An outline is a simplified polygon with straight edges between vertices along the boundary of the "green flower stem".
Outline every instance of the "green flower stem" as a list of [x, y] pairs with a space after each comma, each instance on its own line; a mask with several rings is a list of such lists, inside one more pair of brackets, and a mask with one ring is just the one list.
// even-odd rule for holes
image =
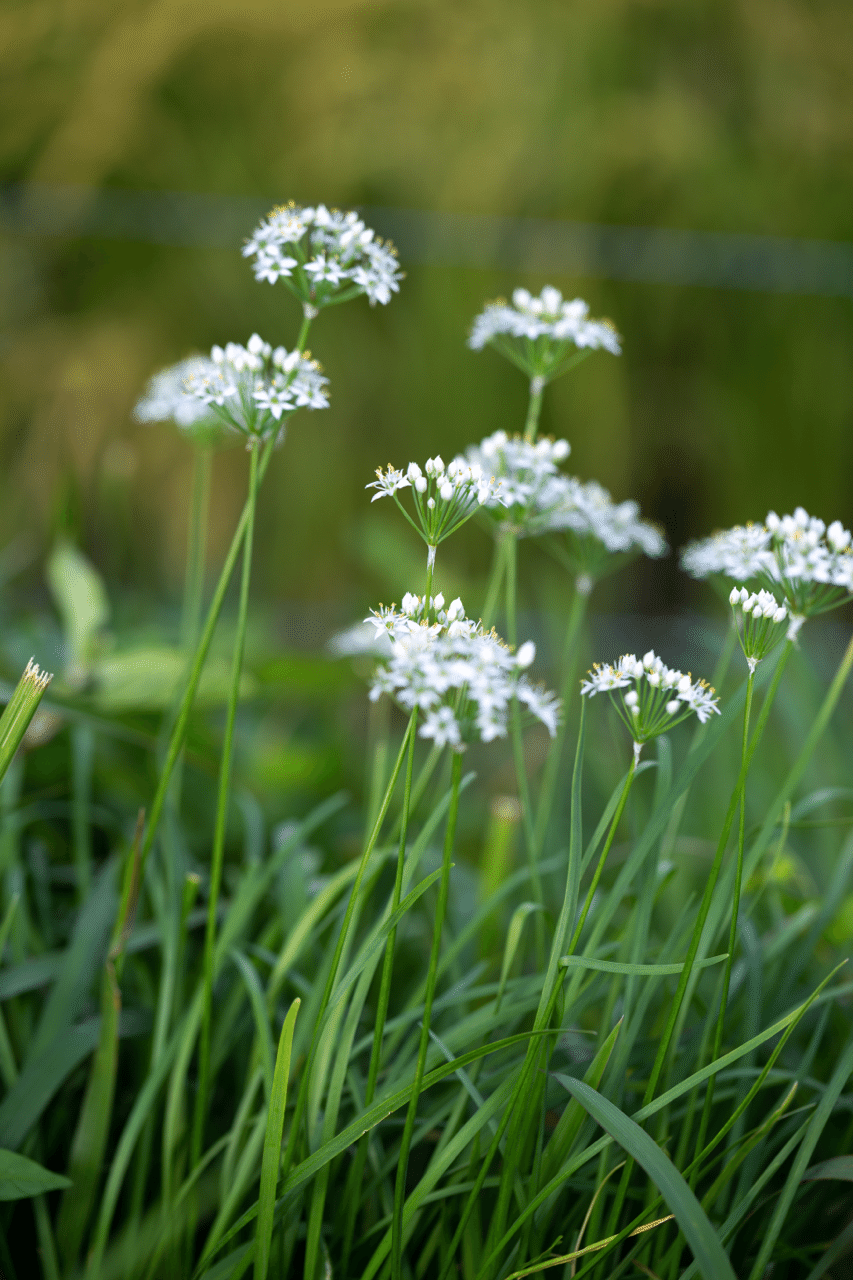
[[578, 647], [577, 642], [586, 613], [588, 594], [576, 589], [572, 599], [564, 644], [562, 668], [563, 674], [561, 693], [563, 711], [555, 739], [551, 742], [545, 764], [537, 809], [534, 836], [534, 846], [537, 858], [541, 855], [552, 811], [558, 776], [568, 729], [568, 711], [575, 681], [577, 666]]
[[200, 1158], [210, 1085], [210, 1045], [216, 916], [221, 880], [229, 803], [234, 731], [242, 671], [248, 613], [248, 605], [258, 480], [259, 444], [254, 444], [250, 451], [250, 468], [247, 505], [247, 516], [236, 634], [232, 664], [231, 681], [222, 750], [214, 840], [212, 854], [203, 968], [203, 1004], [199, 1051], [199, 1079], [195, 1107], [190, 1167], [195, 1167]]
[[624, 787], [615, 812], [580, 914], [566, 954], [572, 955], [579, 940], [599, 882], [622, 815], [625, 808], [636, 772], [638, 757], [635, 751], [628, 771]]
[[76, 875], [78, 903], [82, 905], [90, 895], [92, 883], [92, 843], [90, 819], [93, 765], [95, 741], [94, 729], [90, 723], [79, 722], [72, 725], [70, 731], [71, 745], [73, 857]]
[[494, 625], [499, 598], [505, 570], [505, 538], [511, 535], [500, 534], [496, 532], [493, 540], [494, 546], [492, 562], [482, 614], [482, 621], [485, 628], [489, 628]]
[[197, 641], [202, 612], [212, 463], [212, 448], [208, 445], [200, 445], [194, 450], [189, 529], [188, 528], [187, 557], [181, 625], [181, 642], [188, 651], [192, 651]]
[[429, 608], [429, 602], [432, 592], [432, 587], [434, 572], [437, 547], [432, 545], [428, 545], [427, 573], [426, 577], [425, 598], [425, 606]]
[[315, 1021], [315, 1028], [306, 1064], [303, 1069], [287, 1144], [284, 1154], [280, 1178], [282, 1182], [286, 1179], [292, 1163], [306, 1105], [312, 1068], [323, 1027], [324, 1016], [331, 998], [341, 958], [347, 939], [367, 866], [380, 834], [411, 738], [414, 734], [416, 714], [413, 710], [374, 826], [364, 849], [338, 936], [325, 986]]
[[524, 440], [530, 444], [536, 440], [545, 384], [543, 379], [537, 376], [531, 379], [529, 403], [524, 432]]
[[308, 334], [313, 317], [303, 314], [303, 320], [299, 332], [296, 345], [296, 350], [301, 353], [304, 352]]
[[[365, 1089], [364, 1108], [368, 1108], [375, 1096], [386, 1020], [389, 1006], [396, 934], [396, 926], [387, 939], [382, 971], [367, 1084]], [[358, 1192], [361, 1186], [367, 1154], [369, 1137], [366, 1133], [360, 1141], [348, 1180], [347, 1215], [340, 1271], [342, 1275], [347, 1275], [358, 1204]], [[409, 817], [411, 809], [412, 785], [416, 734], [413, 727], [409, 740], [396, 874], [390, 909], [391, 914], [399, 907], [401, 899]]]
[[[540, 906], [544, 905], [542, 886], [539, 872], [532, 805], [524, 757], [520, 707], [517, 699], [513, 699], [510, 728], [516, 775], [529, 868], [533, 899]], [[513, 648], [517, 643], [517, 537], [509, 531], [505, 536], [506, 591], [507, 639]], [[545, 954], [544, 918], [541, 912], [536, 912], [534, 926], [534, 936], [536, 952], [536, 962], [539, 969], [544, 968]]]
[[[742, 745], [742, 765], [741, 772], [743, 779], [740, 795], [737, 854], [734, 889], [728, 944], [728, 956], [725, 966], [719, 1007], [711, 1053], [711, 1061], [720, 1058], [724, 1024], [729, 992], [732, 967], [737, 938], [737, 927], [743, 871], [745, 835], [745, 807], [746, 773], [744, 768], [749, 746], [749, 725], [755, 675], [751, 670], [748, 677], [744, 714]], [[696, 1146], [697, 1153], [703, 1149], [710, 1119], [716, 1076], [711, 1076], [708, 1082]]]
[[[225, 595], [245, 537], [249, 514], [248, 499], [236, 529], [209, 608], [204, 628], [198, 644], [175, 725], [172, 731], [167, 751], [148, 819], [147, 827], [140, 854], [139, 884], [143, 884], [146, 865], [155, 838], [173, 771], [183, 745], [190, 713]], [[259, 487], [267, 470], [276, 441], [272, 437], [267, 443], [258, 463], [257, 486]], [[122, 955], [116, 962], [117, 977], [121, 977], [120, 970], [123, 959]]]
[[462, 762], [461, 752], [454, 752], [452, 757], [451, 790], [443, 854], [442, 869], [428, 972], [421, 1035], [413, 1089], [407, 1112], [398, 1160], [391, 1232], [391, 1280], [402, 1280], [403, 1210], [409, 1154], [415, 1123], [418, 1103], [425, 1072], [432, 1006], [434, 997], [442, 931], [449, 894], [450, 871], [458, 812]]

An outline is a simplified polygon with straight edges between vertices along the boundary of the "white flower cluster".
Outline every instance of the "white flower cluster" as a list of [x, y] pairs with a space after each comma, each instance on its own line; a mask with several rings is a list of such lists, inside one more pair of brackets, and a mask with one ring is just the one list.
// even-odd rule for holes
[[756, 578], [770, 590], [779, 589], [784, 596], [793, 619], [808, 617], [839, 605], [853, 594], [853, 557], [850, 532], [837, 520], [828, 526], [799, 506], [793, 514], [780, 517], [771, 510], [763, 525], [746, 524], [689, 545], [682, 553], [681, 562], [686, 571], [698, 579], [718, 573], [741, 582]]
[[499, 430], [466, 450], [466, 460], [472, 467], [493, 475], [501, 484], [494, 498], [486, 501], [485, 506], [492, 509], [509, 508], [508, 522], [521, 534], [542, 531], [528, 526], [550, 509], [550, 496], [555, 478], [560, 475], [558, 465], [570, 455], [570, 445], [565, 439], [553, 440], [543, 437], [531, 443], [519, 435], [509, 436], [504, 430]]
[[[556, 366], [564, 359], [567, 348], [584, 349], [605, 349], [616, 355], [622, 353], [619, 335], [608, 321], [590, 319], [588, 305], [582, 299], [564, 300], [560, 291], [547, 285], [536, 298], [523, 288], [514, 290], [511, 305], [502, 299], [487, 303], [482, 313], [475, 319], [468, 341], [470, 347], [478, 351], [489, 343], [494, 343], [532, 376], [553, 377], [559, 371]], [[501, 339], [520, 340], [525, 343], [536, 343], [541, 349], [534, 355], [528, 351], [512, 353], [501, 343]]]
[[744, 587], [734, 587], [730, 594], [729, 601], [732, 607], [739, 640], [751, 672], [754, 672], [758, 664], [772, 649], [782, 637], [781, 625], [788, 616], [788, 610], [784, 604], [780, 605], [773, 594], [763, 589], [756, 593], [751, 593]]
[[172, 420], [179, 427], [192, 433], [217, 431], [221, 430], [221, 424], [210, 407], [194, 396], [187, 395], [186, 379], [204, 373], [210, 363], [206, 357], [192, 356], [155, 374], [148, 382], [145, 392], [134, 408], [134, 417], [140, 422], [160, 422]]
[[189, 403], [212, 411], [232, 428], [253, 436], [263, 436], [286, 415], [301, 407], [316, 409], [329, 407], [325, 389], [329, 380], [321, 374], [319, 365], [298, 351], [287, 352], [283, 347], [273, 348], [254, 333], [245, 346], [229, 342], [225, 348], [214, 346], [209, 358], [198, 358], [184, 379], [184, 394]]
[[[501, 481], [486, 475], [479, 464], [456, 458], [446, 466], [440, 456], [427, 460], [424, 469], [412, 461], [405, 472], [389, 465], [386, 471], [376, 470], [377, 480], [364, 487], [377, 490], [371, 501], [387, 496], [392, 496], [402, 512], [427, 543], [433, 549], [467, 520], [479, 506], [502, 503]], [[411, 488], [418, 524], [411, 518], [397, 496], [398, 490]]]
[[614, 503], [609, 492], [595, 481], [584, 482], [568, 477], [560, 484], [554, 485], [549, 496], [552, 504], [543, 521], [550, 532], [564, 531], [569, 535], [576, 571], [594, 579], [600, 576], [608, 556], [640, 552], [651, 558], [662, 557], [668, 550], [668, 544], [657, 527], [641, 518], [638, 504], [632, 500]]
[[628, 688], [628, 692], [613, 700], [617, 710], [632, 734], [636, 747], [662, 733], [694, 712], [702, 724], [714, 713], [719, 714], [718, 699], [714, 697], [714, 689], [703, 680], [694, 682], [689, 674], [667, 667], [653, 651], [648, 651], [640, 661], [633, 653], [624, 655], [613, 665], [595, 665], [581, 684], [581, 694], [587, 696]]
[[475, 737], [487, 742], [506, 735], [509, 706], [515, 697], [555, 736], [560, 703], [554, 695], [532, 685], [523, 672], [535, 659], [535, 646], [529, 641], [513, 653], [493, 631], [486, 633], [481, 623], [468, 619], [458, 597], [446, 608], [442, 595], [426, 600], [407, 593], [400, 609], [380, 608], [370, 618], [380, 637], [390, 636], [393, 650], [386, 664], [378, 668], [370, 693], [371, 701], [388, 692], [408, 712], [417, 707], [423, 714], [418, 735], [458, 750]]
[[301, 207], [291, 204], [274, 210], [264, 219], [243, 248], [244, 256], [254, 258], [255, 278], [273, 283], [282, 278], [303, 303], [317, 308], [364, 293], [372, 304], [389, 302], [393, 292], [398, 291], [401, 275], [393, 246], [381, 241], [354, 212], [329, 211], [325, 206]]

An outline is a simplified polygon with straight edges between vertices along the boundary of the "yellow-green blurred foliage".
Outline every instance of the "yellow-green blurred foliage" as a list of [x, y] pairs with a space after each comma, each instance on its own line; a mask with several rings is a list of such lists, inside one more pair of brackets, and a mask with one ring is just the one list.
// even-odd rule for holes
[[[853, 230], [853, 9], [848, 0], [512, 0], [210, 0], [8, 1], [0, 13], [0, 153], [7, 182], [217, 193], [342, 206], [369, 205], [846, 240]], [[159, 587], [179, 584], [190, 467], [188, 449], [171, 428], [134, 425], [129, 412], [148, 375], [192, 350], [258, 332], [290, 345], [299, 317], [285, 288], [256, 284], [238, 251], [106, 239], [8, 236], [0, 241], [2, 540], [23, 531], [44, 548], [62, 521], [109, 576]], [[800, 502], [824, 517], [851, 520], [851, 300], [554, 277], [553, 282], [613, 318], [626, 340], [622, 360], [597, 355], [549, 393], [544, 428], [571, 438], [573, 470], [640, 500], [675, 540]], [[310, 343], [332, 380], [333, 408], [297, 419], [265, 487], [260, 518], [259, 581], [272, 596], [320, 600], [404, 587], [409, 547], [389, 558], [386, 539], [407, 536], [388, 511], [368, 507], [363, 487], [376, 465], [455, 451], [495, 427], [517, 427], [526, 401], [523, 381], [492, 354], [466, 351], [465, 330], [485, 297], [543, 283], [498, 263], [489, 272], [446, 264], [411, 266], [399, 298], [372, 312], [363, 299], [321, 317]], [[233, 448], [216, 462], [212, 555], [223, 549], [242, 501], [246, 456]], [[454, 564], [461, 580], [486, 559], [486, 541], [471, 531]]]

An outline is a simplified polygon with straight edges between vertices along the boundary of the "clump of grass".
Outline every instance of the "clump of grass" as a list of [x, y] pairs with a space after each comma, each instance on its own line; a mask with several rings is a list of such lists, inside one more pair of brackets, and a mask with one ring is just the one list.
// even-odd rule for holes
[[[100, 598], [89, 569], [64, 552], [62, 583], [76, 666], [45, 704], [56, 748], [69, 722], [69, 805], [53, 811], [38, 798], [38, 751], [14, 756], [46, 686], [30, 668], [0, 723], [0, 856], [3, 890], [0, 1044], [0, 1268], [14, 1277], [168, 1280], [316, 1277], [511, 1280], [552, 1270], [564, 1277], [839, 1276], [853, 1239], [843, 1184], [851, 1179], [852, 982], [844, 970], [853, 896], [849, 701], [829, 732], [853, 662], [852, 640], [827, 681], [816, 675], [822, 635], [804, 621], [851, 597], [850, 533], [802, 513], [731, 531], [685, 553], [689, 571], [750, 584], [731, 589], [732, 627], [715, 649], [714, 689], [649, 653], [593, 666], [578, 692], [577, 670], [592, 653], [590, 603], [599, 580], [667, 547], [635, 506], [562, 471], [569, 445], [537, 438], [545, 387], [596, 348], [619, 355], [616, 331], [552, 289], [489, 305], [473, 326], [471, 346], [493, 345], [530, 379], [530, 401], [520, 436], [497, 432], [459, 458], [378, 472], [375, 497], [391, 496], [426, 544], [424, 576], [403, 599], [337, 640], [336, 651], [372, 658], [371, 700], [405, 715], [377, 714], [363, 801], [338, 793], [293, 805], [296, 817], [275, 834], [263, 809], [235, 784], [258, 489], [293, 414], [326, 406], [326, 379], [304, 348], [322, 308], [361, 295], [386, 304], [400, 281], [394, 257], [355, 216], [290, 206], [272, 213], [246, 245], [259, 279], [285, 282], [303, 308], [292, 352], [252, 338], [178, 365], [151, 383], [139, 416], [170, 417], [195, 440], [197, 458], [177, 685], [144, 722], [105, 712], [85, 689], [96, 661], [95, 623], [82, 630], [74, 600]], [[205, 613], [203, 568], [210, 454], [222, 432], [241, 433], [249, 453], [246, 503]], [[561, 652], [548, 675], [559, 697], [539, 685], [536, 646], [519, 640], [520, 555], [546, 548], [566, 570]], [[494, 538], [493, 569], [474, 614], [442, 595], [438, 546], [477, 523]], [[229, 584], [241, 565], [229, 666], [213, 701], [225, 709], [215, 785], [198, 770], [195, 734], [212, 732], [200, 698]], [[95, 764], [105, 750], [126, 763], [124, 793], [105, 789]], [[53, 875], [39, 858], [33, 832], [52, 849]], [[545, 738], [544, 762], [531, 768], [531, 745]], [[347, 856], [356, 824], [366, 830], [355, 857]], [[246, 819], [242, 842], [232, 821], [239, 801]], [[484, 792], [493, 814], [482, 840]], [[517, 795], [505, 797], [509, 763]]]

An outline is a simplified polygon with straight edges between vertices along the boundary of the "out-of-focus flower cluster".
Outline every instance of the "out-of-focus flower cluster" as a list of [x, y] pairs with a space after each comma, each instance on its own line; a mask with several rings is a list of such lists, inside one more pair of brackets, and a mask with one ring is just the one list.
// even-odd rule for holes
[[719, 574], [743, 583], [753, 578], [771, 591], [778, 590], [783, 594], [794, 622], [835, 607], [853, 595], [853, 557], [850, 532], [837, 520], [829, 525], [798, 507], [793, 514], [780, 517], [771, 510], [763, 525], [749, 524], [733, 528], [687, 546], [682, 553], [681, 562], [686, 571], [698, 579]]
[[620, 338], [610, 322], [590, 319], [588, 304], [580, 299], [564, 300], [560, 291], [552, 286], [545, 286], [538, 297], [520, 287], [513, 292], [511, 305], [502, 299], [487, 303], [482, 313], [475, 319], [469, 339], [469, 347], [480, 349], [499, 334], [531, 340], [547, 337], [557, 342], [571, 343], [578, 348], [604, 348], [615, 354], [621, 354]]
[[515, 697], [555, 735], [560, 704], [554, 695], [534, 686], [523, 673], [535, 659], [535, 647], [529, 641], [513, 653], [493, 631], [487, 633], [481, 624], [466, 617], [461, 600], [457, 598], [446, 609], [443, 595], [425, 599], [407, 593], [399, 610], [393, 607], [373, 611], [370, 618], [380, 638], [390, 637], [392, 649], [388, 660], [377, 669], [370, 692], [371, 701], [387, 692], [405, 710], [419, 709], [422, 714], [419, 736], [458, 750], [475, 738], [487, 741], [506, 736], [509, 707]]
[[758, 664], [775, 646], [784, 634], [780, 626], [788, 618], [788, 611], [785, 605], [779, 603], [773, 594], [763, 589], [756, 593], [751, 593], [744, 587], [732, 589], [729, 599], [739, 640], [751, 672], [755, 671]]
[[244, 256], [254, 258], [253, 266], [256, 279], [273, 283], [281, 279], [302, 302], [316, 311], [325, 306], [345, 301], [359, 294], [366, 294], [371, 304], [389, 302], [402, 277], [393, 247], [381, 241], [354, 212], [329, 211], [325, 206], [303, 207], [291, 204], [273, 210], [260, 224], [243, 248]]
[[[376, 470], [377, 479], [365, 487], [376, 490], [372, 502], [384, 496], [392, 496], [402, 512], [430, 547], [434, 548], [464, 523], [479, 506], [503, 503], [501, 481], [487, 475], [479, 464], [456, 458], [446, 466], [440, 456], [427, 460], [423, 471], [417, 463], [411, 462], [405, 472], [389, 466], [386, 471]], [[417, 524], [397, 497], [399, 490], [411, 488]]]
[[273, 348], [254, 333], [245, 346], [229, 342], [225, 348], [214, 346], [209, 358], [196, 358], [183, 380], [182, 397], [176, 402], [180, 408], [185, 402], [217, 415], [229, 427], [252, 437], [263, 437], [280, 429], [281, 419], [301, 407], [316, 409], [328, 407], [325, 389], [329, 380], [321, 374], [318, 364], [296, 350], [289, 353], [283, 347]]
[[693, 712], [703, 724], [715, 713], [719, 714], [718, 700], [714, 695], [714, 689], [703, 680], [693, 681], [691, 675], [666, 666], [653, 651], [648, 651], [640, 661], [634, 654], [622, 655], [615, 664], [595, 664], [581, 684], [581, 694], [592, 697], [599, 693], [628, 689], [627, 693], [612, 698], [617, 710], [631, 733], [637, 746], [664, 732]]
[[187, 394], [186, 380], [204, 372], [210, 363], [207, 357], [195, 355], [157, 373], [149, 380], [144, 393], [134, 408], [134, 415], [138, 422], [158, 422], [173, 421], [180, 428], [195, 437], [213, 438], [222, 432], [222, 423], [210, 406], [197, 398]]
[[569, 441], [541, 438], [531, 443], [519, 435], [509, 436], [504, 430], [499, 430], [466, 450], [465, 459], [469, 465], [495, 477], [501, 484], [494, 497], [487, 500], [484, 505], [504, 516], [503, 524], [509, 524], [521, 535], [542, 531], [536, 527], [559, 497], [551, 498], [555, 479], [559, 476], [558, 465], [570, 455]]
[[487, 303], [483, 311], [474, 321], [467, 344], [476, 351], [491, 344], [532, 378], [540, 379], [540, 387], [567, 369], [578, 352], [603, 349], [617, 355], [622, 352], [619, 335], [609, 321], [590, 319], [588, 305], [582, 299], [564, 300], [560, 291], [552, 286], [545, 286], [538, 297], [521, 288], [514, 290], [511, 305], [502, 299]]

